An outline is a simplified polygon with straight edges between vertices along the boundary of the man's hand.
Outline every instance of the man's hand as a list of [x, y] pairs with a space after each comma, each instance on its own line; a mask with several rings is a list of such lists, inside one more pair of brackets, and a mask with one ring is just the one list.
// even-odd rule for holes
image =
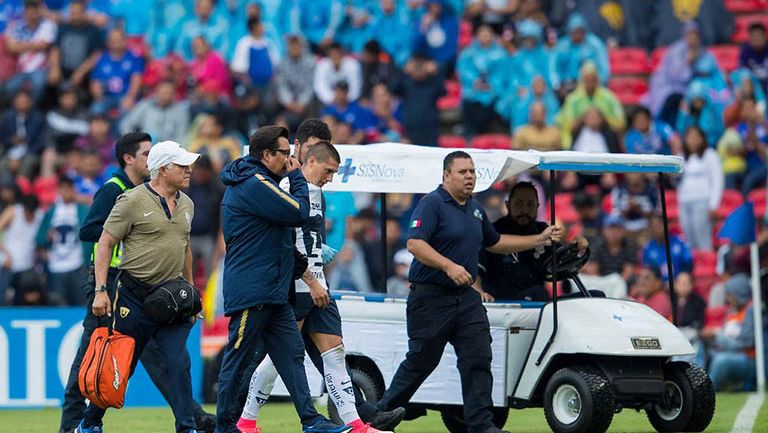
[[92, 306], [93, 314], [99, 317], [106, 315], [111, 318], [112, 313], [112, 309], [110, 300], [106, 292], [100, 291], [101, 292], [96, 292]]
[[126, 111], [130, 110], [134, 105], [136, 100], [132, 97], [130, 96], [126, 96], [120, 101], [120, 105], [123, 110]]
[[553, 225], [546, 228], [539, 236], [541, 237], [541, 241], [544, 245], [549, 246], [554, 242], [559, 242], [563, 235], [563, 231], [561, 227], [557, 225]]
[[472, 284], [472, 278], [470, 273], [466, 271], [464, 267], [455, 263], [449, 264], [444, 271], [447, 275], [456, 285], [461, 287], [468, 286]]
[[300, 163], [299, 163], [297, 158], [293, 156], [292, 156], [288, 158], [287, 157], [285, 164], [286, 172], [289, 173], [295, 170], [300, 168]]
[[481, 297], [482, 302], [487, 303], [491, 303], [495, 302], [495, 298], [490, 294], [489, 293], [482, 290], [477, 290]]
[[328, 292], [318, 280], [315, 280], [309, 284], [310, 292], [311, 297], [315, 306], [319, 308], [324, 308], [328, 306], [330, 302], [330, 300]]
[[578, 249], [578, 256], [581, 257], [585, 254], [589, 245], [589, 243], [585, 237], [581, 236], [577, 236], [572, 242], [572, 244], [576, 245]]
[[62, 79], [62, 72], [60, 68], [54, 66], [50, 69], [48, 77], [48, 83], [53, 84], [58, 84]]

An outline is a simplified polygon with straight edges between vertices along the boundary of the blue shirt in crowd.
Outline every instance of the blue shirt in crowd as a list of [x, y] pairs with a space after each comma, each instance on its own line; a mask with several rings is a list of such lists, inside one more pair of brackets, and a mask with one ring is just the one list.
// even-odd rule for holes
[[[677, 275], [682, 272], [691, 272], [693, 268], [693, 257], [690, 249], [678, 236], [670, 235], [670, 249], [672, 256], [672, 265], [674, 274]], [[642, 261], [643, 265], [649, 267], [660, 270], [663, 279], [668, 281], [668, 271], [667, 267], [665, 245], [654, 240], [650, 240], [646, 245], [643, 251]]]
[[651, 123], [650, 130], [644, 133], [634, 128], [630, 129], [625, 136], [625, 144], [627, 153], [636, 154], [663, 154], [667, 155], [671, 154], [671, 150], [669, 142], [675, 135], [675, 131], [666, 123], [660, 120], [656, 120]]
[[[484, 47], [476, 42], [464, 49], [459, 56], [456, 69], [462, 89], [462, 98], [467, 101], [479, 102], [485, 105], [491, 104], [495, 98], [495, 93], [492, 88], [492, 74], [507, 53], [495, 42], [488, 47]], [[477, 80], [485, 82], [488, 86], [487, 90], [474, 88]]]
[[143, 69], [143, 64], [142, 60], [127, 50], [122, 57], [115, 59], [108, 52], [104, 52], [99, 59], [92, 73], [91, 79], [100, 82], [103, 87], [103, 91], [105, 96], [122, 98], [129, 89], [131, 77], [135, 74], [141, 74]]

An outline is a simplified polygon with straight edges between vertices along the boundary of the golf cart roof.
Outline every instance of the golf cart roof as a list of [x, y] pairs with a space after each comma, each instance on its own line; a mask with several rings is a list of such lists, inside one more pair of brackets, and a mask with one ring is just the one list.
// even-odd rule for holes
[[683, 168], [683, 160], [677, 156], [588, 153], [569, 151], [558, 151], [552, 152], [437, 148], [398, 143], [379, 143], [364, 146], [354, 145], [336, 145], [342, 159], [339, 171], [332, 182], [323, 188], [328, 191], [339, 191], [385, 193], [426, 193], [433, 190], [442, 180], [442, 160], [448, 153], [459, 150], [467, 152], [474, 160], [477, 176], [476, 192], [484, 191], [496, 183], [532, 169], [581, 172], [586, 173], [626, 173], [631, 172], [654, 173], [681, 173]]

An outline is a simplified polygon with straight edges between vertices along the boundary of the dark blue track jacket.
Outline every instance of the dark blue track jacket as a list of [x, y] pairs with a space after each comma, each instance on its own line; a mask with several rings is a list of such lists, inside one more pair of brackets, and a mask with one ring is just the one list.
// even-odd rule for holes
[[227, 248], [223, 278], [224, 311], [226, 315], [231, 315], [238, 311], [263, 304], [287, 304], [294, 263], [293, 252], [294, 245], [293, 234], [295, 227], [300, 227], [309, 220], [309, 200], [307, 183], [300, 170], [294, 170], [287, 175], [290, 181], [290, 194], [281, 190], [278, 184], [282, 177], [269, 171], [258, 159], [246, 156], [229, 163], [222, 171], [221, 178], [226, 188], [222, 202], [222, 217], [223, 233]]

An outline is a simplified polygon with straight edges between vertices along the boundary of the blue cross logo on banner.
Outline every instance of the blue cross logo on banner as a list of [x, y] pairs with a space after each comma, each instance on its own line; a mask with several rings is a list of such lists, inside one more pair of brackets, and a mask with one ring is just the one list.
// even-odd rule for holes
[[341, 175], [341, 183], [347, 183], [350, 176], [354, 175], [357, 167], [352, 165], [352, 158], [348, 158], [344, 160], [344, 164], [340, 166], [338, 170], [338, 174]]

